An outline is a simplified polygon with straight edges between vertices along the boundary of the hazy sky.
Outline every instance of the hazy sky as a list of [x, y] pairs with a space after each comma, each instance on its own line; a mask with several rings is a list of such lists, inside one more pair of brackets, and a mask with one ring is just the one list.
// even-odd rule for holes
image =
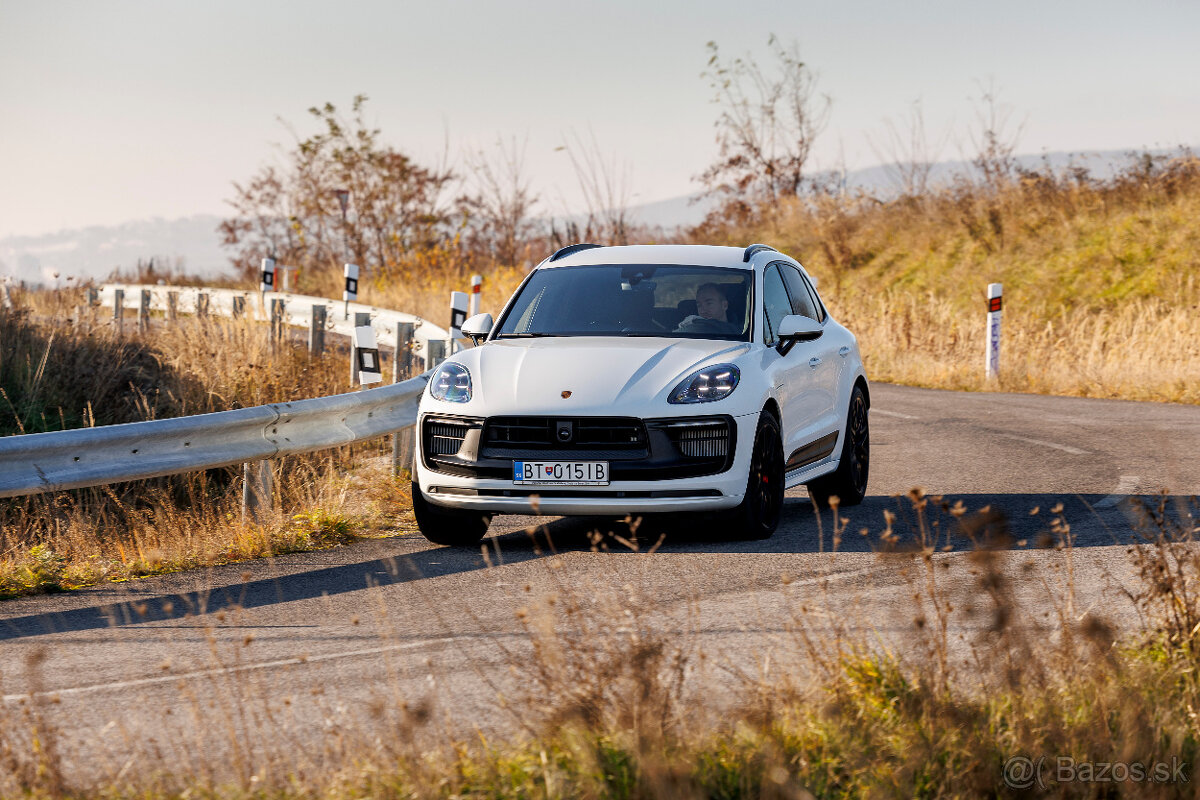
[[[815, 151], [818, 165], [868, 166], [879, 161], [865, 138], [921, 98], [929, 128], [965, 140], [978, 81], [993, 81], [1023, 127], [1020, 152], [1132, 148], [1200, 143], [1200, 4], [1193, 2], [928, 2], [614, 1], [589, 4], [565, 2], [273, 2], [198, 0], [184, 2], [0, 0], [0, 238], [156, 216], [224, 213], [231, 181], [245, 179], [275, 155], [271, 144], [290, 140], [279, 118], [313, 131], [304, 109], [328, 101], [347, 108], [356, 92], [370, 95], [369, 114], [389, 142], [425, 161], [439, 157], [448, 138], [452, 158], [503, 137], [527, 138], [528, 171], [551, 213], [577, 202], [573, 174], [560, 146], [565, 136], [593, 132], [601, 147], [628, 164], [634, 204], [677, 196], [697, 189], [692, 180], [714, 157], [712, 95], [702, 78], [706, 41], [716, 40], [728, 56], [763, 49], [770, 33], [796, 41], [834, 103], [829, 125]], [[942, 155], [959, 157], [953, 142]]]

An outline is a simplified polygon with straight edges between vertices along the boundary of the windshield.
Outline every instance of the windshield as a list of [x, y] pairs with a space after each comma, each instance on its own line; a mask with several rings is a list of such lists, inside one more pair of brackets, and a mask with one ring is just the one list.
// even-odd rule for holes
[[499, 325], [496, 338], [548, 336], [642, 336], [749, 341], [752, 271], [735, 268], [663, 265], [598, 265], [550, 268], [536, 271], [528, 280]]

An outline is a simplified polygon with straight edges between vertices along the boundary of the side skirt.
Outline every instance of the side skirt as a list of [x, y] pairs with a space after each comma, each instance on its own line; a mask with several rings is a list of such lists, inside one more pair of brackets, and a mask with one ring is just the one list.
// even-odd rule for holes
[[806, 484], [820, 477], [836, 471], [840, 463], [840, 459], [835, 459], [831, 456], [819, 462], [800, 469], [785, 473], [785, 488], [789, 489], [799, 485]]

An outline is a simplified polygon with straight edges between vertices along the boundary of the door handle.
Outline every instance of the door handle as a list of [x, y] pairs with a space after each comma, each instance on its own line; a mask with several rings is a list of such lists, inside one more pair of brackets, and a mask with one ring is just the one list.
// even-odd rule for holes
[[842, 346], [838, 352], [839, 356], [844, 358], [848, 356], [851, 350], [850, 346]]
[[808, 362], [810, 367], [815, 369], [822, 363], [822, 359], [814, 356]]

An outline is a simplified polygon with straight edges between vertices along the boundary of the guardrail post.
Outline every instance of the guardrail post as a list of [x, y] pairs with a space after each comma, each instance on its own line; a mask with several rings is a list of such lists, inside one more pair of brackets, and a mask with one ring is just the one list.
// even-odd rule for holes
[[274, 344], [282, 339], [283, 334], [285, 307], [285, 301], [281, 298], [272, 298], [271, 303], [271, 339]]
[[[358, 362], [356, 348], [354, 344], [353, 337], [351, 337], [351, 341], [350, 356], [351, 360], [350, 383], [352, 389], [356, 387], [358, 382]], [[355, 312], [354, 317], [354, 328], [371, 325], [370, 315], [368, 312]]]
[[327, 306], [319, 304], [313, 304], [311, 310], [311, 317], [308, 343], [310, 355], [319, 356], [323, 354], [325, 342], [325, 335], [327, 312]]
[[140, 293], [137, 323], [139, 332], [143, 332], [147, 331], [149, 324], [149, 320], [151, 293], [150, 290], [142, 289]]
[[[414, 323], [397, 322], [396, 344], [393, 356], [393, 384], [406, 379], [410, 376], [412, 360], [412, 343], [415, 327]], [[394, 475], [399, 475], [403, 469], [411, 470], [414, 448], [414, 425], [397, 430], [393, 435], [392, 467]]]
[[178, 291], [167, 291], [167, 320], [173, 322], [177, 319], [178, 307]]
[[239, 319], [243, 317], [245, 309], [245, 296], [234, 296], [232, 299], [232, 317], [235, 319]]
[[114, 289], [113, 320], [114, 327], [118, 336], [123, 335], [124, 297], [124, 289]]
[[86, 304], [89, 308], [94, 307], [99, 305], [99, 291], [96, 287], [90, 286], [85, 289]]
[[411, 377], [412, 357], [412, 349], [415, 327], [414, 323], [397, 322], [396, 345], [393, 358], [393, 365], [394, 383]]
[[209, 295], [201, 292], [197, 294], [196, 303], [196, 316], [201, 319], [207, 318], [209, 309]]
[[443, 340], [435, 340], [431, 339], [428, 343], [428, 356], [426, 364], [426, 369], [432, 369], [438, 366], [445, 360], [446, 356], [447, 343]]
[[264, 522], [272, 508], [273, 488], [273, 479], [272, 462], [268, 460], [243, 463], [242, 521]]

